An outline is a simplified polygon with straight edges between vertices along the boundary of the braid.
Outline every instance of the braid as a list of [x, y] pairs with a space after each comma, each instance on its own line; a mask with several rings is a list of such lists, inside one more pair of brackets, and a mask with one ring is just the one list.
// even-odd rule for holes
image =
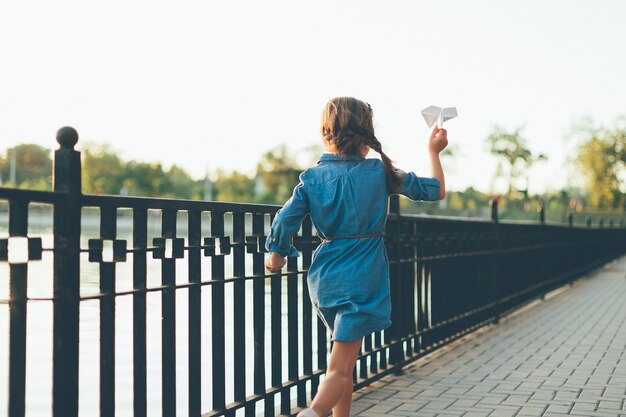
[[389, 191], [394, 193], [399, 191], [401, 187], [401, 178], [397, 175], [396, 171], [397, 171], [389, 157], [384, 153], [382, 149], [382, 145], [378, 139], [372, 134], [369, 141], [369, 146], [381, 155], [381, 159], [385, 170], [386, 176], [387, 187]]

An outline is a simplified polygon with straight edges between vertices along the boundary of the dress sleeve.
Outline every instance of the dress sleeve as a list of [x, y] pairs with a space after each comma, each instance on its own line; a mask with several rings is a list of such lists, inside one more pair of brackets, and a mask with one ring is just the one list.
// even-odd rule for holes
[[309, 203], [302, 177], [300, 177], [300, 183], [294, 188], [292, 196], [276, 214], [272, 223], [270, 233], [267, 238], [265, 246], [268, 251], [277, 253], [281, 256], [286, 257], [296, 257], [300, 255], [292, 243], [292, 234], [297, 233], [300, 228], [303, 218], [309, 211]]
[[401, 179], [401, 189], [399, 193], [415, 201], [417, 200], [426, 201], [439, 201], [440, 184], [439, 179], [432, 177], [418, 177], [414, 172], [406, 172], [398, 169], [397, 173]]

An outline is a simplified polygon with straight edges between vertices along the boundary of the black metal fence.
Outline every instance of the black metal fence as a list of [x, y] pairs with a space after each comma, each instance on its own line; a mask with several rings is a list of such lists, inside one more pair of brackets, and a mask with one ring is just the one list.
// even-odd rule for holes
[[[0, 276], [0, 282], [9, 280], [10, 297], [0, 302], [9, 306], [8, 415], [14, 417], [26, 414], [27, 312], [32, 303], [52, 302], [52, 416], [67, 417], [79, 415], [79, 390], [99, 390], [99, 416], [113, 416], [116, 412], [116, 337], [132, 341], [132, 401], [126, 414], [143, 417], [153, 405], [147, 396], [149, 378], [160, 378], [160, 407], [163, 416], [288, 415], [307, 404], [315, 393], [325, 370], [330, 346], [324, 326], [314, 314], [307, 291], [306, 275], [319, 240], [308, 217], [294, 241], [302, 256], [289, 259], [285, 273], [269, 275], [264, 269], [264, 241], [277, 206], [89, 195], [82, 195], [80, 153], [74, 150], [79, 135], [71, 128], [62, 128], [56, 137], [61, 146], [55, 153], [54, 192], [41, 192], [0, 188], [0, 201], [9, 202], [8, 238], [0, 239], [0, 262], [9, 263], [9, 276]], [[356, 388], [368, 384], [452, 340], [494, 321], [501, 315], [625, 253], [626, 235], [625, 228], [582, 228], [541, 223], [498, 223], [496, 208], [492, 222], [400, 215], [396, 197], [392, 198], [385, 238], [391, 266], [392, 327], [365, 338], [355, 371]], [[99, 387], [83, 385], [79, 377], [79, 354], [89, 346], [79, 345], [80, 307], [93, 300], [99, 304], [99, 364], [90, 364], [99, 375]], [[53, 293], [51, 297], [28, 297], [28, 268], [50, 251], [53, 261]], [[49, 205], [53, 211], [53, 243], [51, 247], [29, 233], [29, 206], [35, 203]], [[148, 295], [160, 293], [160, 363], [150, 372], [148, 355], [153, 339], [148, 338]], [[116, 305], [123, 299], [132, 299], [132, 335], [121, 334], [116, 322]], [[86, 294], [81, 291], [81, 261], [98, 264], [97, 292]], [[88, 208], [98, 213], [99, 235], [86, 241], [81, 228], [81, 215]], [[116, 268], [132, 262], [132, 288], [119, 290]], [[118, 220], [131, 218], [132, 241], [118, 237]], [[150, 285], [148, 263], [159, 262], [160, 282]], [[161, 223], [156, 235], [149, 240], [149, 218], [156, 212]], [[185, 327], [186, 340], [177, 339], [181, 325]], [[184, 397], [185, 410], [176, 404]], [[181, 342], [185, 349], [181, 368]], [[183, 299], [185, 309], [176, 308]]]

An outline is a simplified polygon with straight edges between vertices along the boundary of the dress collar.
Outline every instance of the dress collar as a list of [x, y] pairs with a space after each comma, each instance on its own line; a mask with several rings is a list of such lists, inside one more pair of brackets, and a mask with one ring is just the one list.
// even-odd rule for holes
[[364, 155], [356, 154], [349, 154], [327, 153], [323, 153], [320, 157], [318, 162], [329, 161], [360, 161], [365, 159]]

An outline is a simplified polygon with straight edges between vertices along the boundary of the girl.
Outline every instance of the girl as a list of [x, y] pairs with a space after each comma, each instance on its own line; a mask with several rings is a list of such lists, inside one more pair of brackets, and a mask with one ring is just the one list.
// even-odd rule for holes
[[[432, 178], [422, 178], [395, 168], [382, 150], [382, 146], [374, 134], [372, 109], [369, 104], [351, 97], [341, 97], [330, 100], [322, 111], [321, 132], [328, 153], [322, 154], [317, 165], [303, 172], [292, 196], [275, 216], [266, 244], [269, 255], [265, 268], [273, 272], [279, 271], [286, 263], [285, 256], [299, 256], [291, 241], [291, 235], [299, 230], [303, 217], [308, 213], [323, 243], [315, 251], [308, 275], [308, 284], [312, 304], [330, 332], [334, 342], [325, 377], [310, 407], [299, 413], [298, 417], [323, 417], [332, 409], [334, 417], [348, 417], [351, 405], [353, 385], [352, 374], [364, 335], [387, 328], [391, 324], [390, 317], [391, 308], [389, 295], [388, 260], [383, 238], [387, 214], [388, 196], [395, 193], [403, 194], [413, 200], [439, 200], [445, 197], [445, 182], [439, 154], [447, 145], [447, 131], [435, 128], [430, 136], [428, 147], [432, 169]], [[381, 155], [381, 160], [365, 158], [371, 148]]]

